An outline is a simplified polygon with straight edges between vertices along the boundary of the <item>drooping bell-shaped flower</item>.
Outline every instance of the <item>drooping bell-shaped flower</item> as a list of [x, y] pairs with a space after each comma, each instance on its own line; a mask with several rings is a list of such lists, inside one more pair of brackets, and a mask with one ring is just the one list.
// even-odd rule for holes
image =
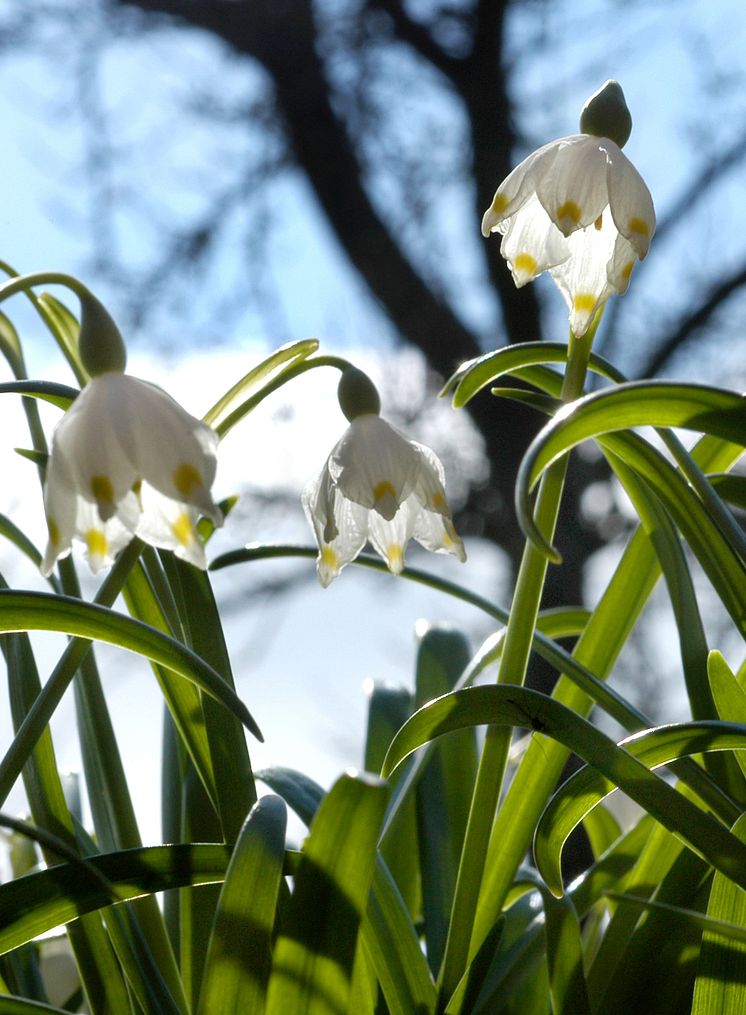
[[455, 530], [444, 490], [444, 472], [439, 459], [429, 448], [410, 440], [378, 415], [378, 397], [370, 381], [359, 371], [350, 368], [344, 372], [340, 387], [340, 404], [350, 420], [349, 426], [330, 454], [318, 478], [309, 483], [302, 495], [302, 502], [319, 548], [317, 567], [320, 582], [325, 587], [359, 554], [368, 540], [394, 574], [402, 571], [407, 543], [412, 537], [428, 550], [453, 554], [460, 560], [466, 560], [463, 544]]
[[[502, 181], [481, 223], [484, 237], [495, 231], [502, 234], [501, 252], [507, 261], [518, 288], [548, 269], [568, 305], [571, 329], [578, 338], [585, 334], [598, 310], [612, 294], [626, 292], [635, 263], [646, 256], [656, 223], [653, 201], [643, 179], [621, 150], [632, 124], [619, 84], [609, 81], [588, 102], [581, 117], [581, 129], [587, 132], [554, 140], [530, 155]], [[608, 136], [597, 133], [606, 129]]]
[[[203, 569], [206, 565], [203, 546], [195, 527], [200, 513], [221, 525], [222, 515], [209, 493], [216, 471], [217, 434], [189, 414], [161, 388], [123, 373], [124, 355], [112, 341], [113, 354], [98, 353], [102, 370], [92, 377], [55, 428], [46, 472], [44, 496], [49, 538], [41, 572], [48, 576], [57, 560], [70, 552], [73, 537], [82, 540], [93, 572], [110, 563], [134, 535], [155, 546], [169, 549]], [[101, 306], [94, 304], [96, 326], [104, 348], [112, 335], [106, 333], [108, 316], [100, 316]], [[80, 348], [86, 348], [91, 320], [83, 306]], [[90, 369], [91, 356], [83, 360]]]

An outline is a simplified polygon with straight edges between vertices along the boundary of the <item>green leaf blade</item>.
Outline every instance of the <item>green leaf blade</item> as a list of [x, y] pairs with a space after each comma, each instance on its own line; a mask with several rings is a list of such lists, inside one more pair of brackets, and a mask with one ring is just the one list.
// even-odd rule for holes
[[247, 1012], [262, 1012], [264, 1008], [272, 960], [272, 938], [283, 869], [286, 826], [286, 810], [284, 802], [277, 796], [266, 796], [257, 802], [246, 820], [235, 846], [218, 903], [204, 971], [197, 1015], [210, 1015], [218, 1011], [223, 1015], [242, 1015]]
[[320, 805], [305, 844], [286, 921], [276, 946], [267, 1000], [267, 1015], [286, 1015], [291, 1011], [300, 1015], [340, 1015], [346, 1011], [350, 997], [358, 933], [375, 867], [376, 845], [389, 793], [388, 787], [375, 777], [344, 775], [332, 788]]

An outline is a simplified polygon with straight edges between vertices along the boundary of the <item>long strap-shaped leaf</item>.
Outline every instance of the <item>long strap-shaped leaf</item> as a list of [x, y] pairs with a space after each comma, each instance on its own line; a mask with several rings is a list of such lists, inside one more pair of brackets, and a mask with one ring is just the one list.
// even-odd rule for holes
[[15, 997], [0, 995], [0, 1015], [52, 1015], [68, 1015], [68, 1009], [61, 1009], [39, 1002], [30, 1001]]
[[[709, 1015], [714, 1012], [724, 1015], [740, 1015], [746, 1008], [746, 894], [743, 889], [721, 875], [716, 873], [712, 886], [707, 912], [708, 918], [736, 925], [744, 932], [740, 942], [727, 939], [713, 930], [706, 930], [703, 938], [691, 1012], [695, 1015]], [[733, 834], [743, 841], [746, 837], [746, 815], [742, 815], [733, 827]]]
[[[726, 827], [702, 811], [586, 720], [547, 696], [523, 687], [499, 685], [472, 688], [446, 695], [422, 708], [402, 727], [392, 743], [383, 768], [384, 776], [390, 772], [413, 751], [434, 737], [453, 730], [487, 724], [518, 726], [540, 732], [564, 744], [596, 768], [716, 868], [739, 884], [746, 886], [746, 846], [734, 837]], [[553, 891], [561, 893], [561, 885], [550, 885]]]
[[243, 1015], [263, 1012], [272, 960], [272, 941], [278, 897], [283, 871], [286, 822], [286, 806], [280, 797], [266, 795], [252, 809], [240, 833], [233, 852], [219, 900], [205, 964], [197, 1015]]
[[0, 393], [18, 394], [27, 397], [38, 398], [53, 404], [59, 408], [68, 409], [79, 393], [77, 389], [59, 383], [28, 380], [0, 383]]
[[372, 776], [354, 776], [346, 774], [335, 784], [320, 805], [305, 844], [287, 917], [276, 945], [266, 1007], [267, 1015], [337, 1015], [348, 1010], [360, 923], [366, 907], [375, 865], [377, 842], [389, 791], [385, 783]]
[[709, 434], [746, 447], [746, 401], [742, 395], [711, 386], [661, 381], [633, 381], [586, 396], [573, 403], [571, 408], [544, 427], [531, 446], [524, 460], [522, 471], [531, 487], [546, 467], [570, 448], [596, 434], [647, 425], [658, 427], [679, 427]]
[[[168, 668], [153, 664], [153, 670], [174, 724], [207, 793], [217, 809], [215, 784], [208, 739], [204, 724], [199, 691], [194, 684], [178, 679]], [[162, 602], [155, 593], [150, 581], [150, 576], [143, 566], [144, 561], [139, 561], [129, 574], [123, 593], [130, 614], [137, 619], [168, 634], [168, 622]]]
[[[497, 378], [505, 374], [520, 373], [524, 368], [547, 363], [566, 364], [568, 352], [568, 343], [555, 343], [539, 341], [504, 347], [462, 364], [442, 389], [441, 396], [453, 393], [453, 405], [457, 408], [464, 406], [481, 390]], [[597, 373], [618, 383], [625, 379], [614, 366], [595, 353], [590, 353], [589, 368]]]
[[[380, 853], [377, 857], [367, 909], [362, 926], [362, 936], [365, 948], [372, 961], [391, 1015], [409, 1015], [413, 1012], [430, 1012], [434, 1010], [436, 999], [435, 985], [414, 928], [401, 896]], [[289, 769], [276, 768], [260, 773], [258, 777], [283, 797], [306, 824], [310, 824], [324, 796], [322, 788], [307, 776]]]
[[[536, 740], [530, 746], [520, 764], [503, 802], [492, 835], [472, 944], [472, 952], [477, 949], [490, 932], [500, 912], [512, 878], [528, 848], [540, 814], [554, 789], [568, 755], [568, 749], [562, 744]], [[611, 580], [594, 611], [573, 652], [574, 657], [603, 679], [608, 674], [651, 592], [660, 573], [653, 549], [646, 534], [639, 529], [633, 536]], [[715, 438], [703, 437], [692, 452], [697, 462], [705, 471], [718, 471], [729, 468], [740, 453], [740, 448]], [[556, 686], [552, 696], [583, 715], [590, 710], [591, 700], [563, 675]]]
[[736, 393], [702, 385], [687, 385], [670, 382], [628, 382], [580, 399], [556, 415], [540, 432], [530, 446], [520, 466], [516, 487], [516, 503], [523, 518], [529, 513], [529, 494], [543, 471], [553, 462], [579, 443], [592, 437], [640, 426], [679, 427], [710, 434], [741, 446], [746, 446], [746, 400]]
[[215, 884], [224, 880], [228, 857], [227, 849], [221, 844], [177, 844], [168, 846], [148, 847], [86, 857], [86, 865], [95, 868], [111, 887], [109, 892], [76, 865], [62, 864], [0, 885], [0, 955], [7, 952], [54, 928], [95, 910], [112, 905], [112, 892], [121, 901], [189, 885]]
[[[233, 716], [210, 698], [204, 697], [201, 704], [211, 757], [216, 794], [216, 801], [224, 839], [229, 844], [235, 842], [249, 811], [257, 799], [252, 769], [243, 729]], [[218, 609], [208, 575], [171, 555], [163, 554], [163, 561], [170, 586], [177, 591], [177, 602], [188, 645], [220, 675], [227, 686], [235, 691], [235, 683]]]
[[201, 687], [204, 691], [225, 705], [252, 732], [261, 740], [261, 732], [244, 704], [215, 671], [194, 653], [176, 641], [140, 622], [98, 605], [83, 602], [74, 598], [43, 593], [0, 590], [0, 633], [34, 630], [55, 631], [92, 640], [98, 640], [129, 649], [165, 666]]
[[[534, 853], [537, 866], [548, 885], [556, 891], [561, 891], [561, 854], [563, 846], [571, 832], [595, 806], [616, 789], [616, 785], [590, 764], [577, 771], [558, 789], [542, 815], [535, 834]], [[712, 720], [685, 723], [663, 727], [641, 733], [625, 739], [618, 745], [650, 768], [668, 764], [676, 759], [711, 751], [746, 750], [746, 725]]]
[[[69, 929], [68, 936], [91, 1011], [96, 1015], [119, 1010], [127, 1001], [127, 988], [101, 916], [97, 914], [83, 916]], [[45, 726], [41, 730], [33, 750], [24, 767], [23, 776], [31, 813], [35, 824], [67, 842], [70, 847], [77, 850], [74, 821], [65, 799], [49, 728]], [[41, 684], [29, 636], [23, 633], [12, 633], [0, 639], [7, 662], [10, 706], [15, 728], [19, 727], [41, 692]], [[56, 862], [59, 857], [45, 849], [44, 854], [47, 862]], [[0, 915], [6, 910], [0, 904]]]

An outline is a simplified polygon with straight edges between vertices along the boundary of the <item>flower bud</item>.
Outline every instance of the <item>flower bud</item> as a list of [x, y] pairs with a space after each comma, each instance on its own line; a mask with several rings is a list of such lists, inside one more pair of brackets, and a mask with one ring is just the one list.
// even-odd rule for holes
[[81, 319], [78, 345], [82, 363], [89, 376], [94, 377], [110, 371], [124, 372], [126, 364], [126, 348], [118, 327], [102, 303], [90, 293], [80, 294], [81, 306]]
[[338, 387], [337, 395], [340, 407], [346, 418], [351, 422], [358, 417], [367, 414], [380, 415], [380, 398], [376, 388], [368, 376], [361, 370], [352, 366], [348, 366], [343, 370]]
[[607, 80], [585, 103], [580, 116], [580, 131], [585, 134], [608, 138], [622, 148], [630, 136], [632, 125], [632, 119], [621, 87], [616, 80]]

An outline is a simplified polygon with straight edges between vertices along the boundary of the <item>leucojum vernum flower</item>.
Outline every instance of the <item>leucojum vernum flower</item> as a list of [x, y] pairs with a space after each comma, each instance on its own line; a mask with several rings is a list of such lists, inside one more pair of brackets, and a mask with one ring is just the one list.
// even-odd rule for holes
[[343, 372], [338, 394], [341, 408], [351, 423], [330, 454], [319, 476], [308, 484], [301, 498], [318, 545], [317, 572], [322, 586], [327, 587], [346, 564], [355, 559], [368, 540], [393, 573], [401, 573], [407, 544], [412, 537], [429, 551], [450, 553], [464, 562], [465, 549], [455, 530], [445, 494], [443, 467], [436, 455], [428, 448], [407, 438], [379, 415], [380, 401], [372, 382], [359, 370], [351, 367]]
[[73, 537], [83, 540], [93, 572], [112, 562], [117, 553], [136, 535], [153, 546], [169, 549], [202, 569], [206, 566], [204, 549], [195, 527], [200, 513], [219, 525], [223, 518], [210, 493], [216, 470], [217, 434], [192, 416], [160, 388], [124, 373], [125, 349], [113, 321], [97, 301], [83, 300], [80, 339], [81, 358], [92, 376], [54, 431], [46, 473], [44, 496], [49, 537], [41, 571], [48, 576], [57, 560], [70, 552]]
[[481, 224], [484, 237], [495, 231], [502, 234], [501, 251], [519, 288], [548, 270], [568, 305], [571, 330], [579, 339], [588, 330], [598, 310], [613, 293], [625, 293], [636, 261], [646, 256], [656, 223], [652, 197], [641, 176], [621, 150], [630, 133], [631, 119], [619, 84], [609, 80], [588, 102], [581, 115], [581, 134], [560, 138], [543, 146], [522, 161], [499, 186]]

